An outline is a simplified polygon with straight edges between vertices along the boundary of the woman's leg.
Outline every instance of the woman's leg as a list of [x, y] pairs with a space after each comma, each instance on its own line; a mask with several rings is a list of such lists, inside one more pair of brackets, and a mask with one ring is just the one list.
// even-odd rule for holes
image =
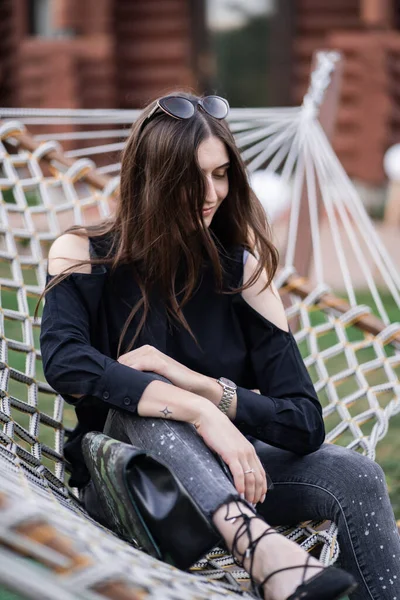
[[400, 600], [400, 540], [386, 487], [384, 473], [378, 464], [354, 451], [326, 443], [317, 451], [306, 456], [300, 456], [275, 448], [257, 440], [252, 440], [259, 457], [272, 479], [274, 487], [266, 496], [265, 502], [256, 508], [272, 524], [290, 524], [312, 519], [329, 519], [338, 524], [341, 566], [355, 577], [360, 585], [352, 596], [352, 600]]
[[[273, 600], [285, 600], [302, 581], [305, 563], [308, 559], [310, 565], [305, 574], [306, 580], [320, 572], [322, 567], [318, 561], [308, 555], [296, 544], [276, 533], [262, 518], [258, 517], [251, 505], [241, 500], [226, 471], [192, 426], [186, 423], [162, 419], [143, 418], [113, 410], [109, 415], [104, 431], [108, 435], [123, 442], [130, 443], [160, 457], [172, 470], [203, 512], [220, 532], [228, 547], [247, 571], [251, 572], [256, 582], [262, 582], [272, 571], [297, 565], [302, 567], [274, 575], [264, 587], [266, 598]], [[259, 543], [254, 543], [254, 551], [246, 552], [259, 537]]]
[[115, 410], [110, 410], [104, 429], [104, 433], [115, 439], [131, 444], [152, 454], [156, 457], [160, 457], [174, 473], [180, 482], [194, 499], [199, 507], [209, 519], [217, 508], [229, 497], [240, 498], [233, 484], [223, 470], [221, 464], [213, 452], [206, 446], [201, 438], [197, 433], [195, 427], [188, 423], [158, 418], [150, 418], [133, 415]]

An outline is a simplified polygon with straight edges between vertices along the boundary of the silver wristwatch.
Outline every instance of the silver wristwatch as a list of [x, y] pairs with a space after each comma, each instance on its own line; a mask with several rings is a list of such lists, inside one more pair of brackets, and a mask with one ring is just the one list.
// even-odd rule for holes
[[223, 394], [220, 402], [217, 407], [226, 415], [231, 404], [237, 389], [236, 383], [226, 378], [222, 377], [217, 380], [223, 389]]

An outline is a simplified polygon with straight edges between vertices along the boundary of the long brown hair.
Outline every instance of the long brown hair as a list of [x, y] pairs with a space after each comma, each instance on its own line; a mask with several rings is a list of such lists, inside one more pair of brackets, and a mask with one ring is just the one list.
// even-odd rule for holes
[[[264, 289], [270, 285], [278, 266], [279, 254], [271, 239], [271, 230], [262, 206], [249, 185], [244, 164], [227, 123], [212, 117], [200, 109], [196, 109], [193, 117], [186, 120], [175, 119], [159, 111], [146, 122], [147, 116], [154, 106], [153, 101], [143, 111], [133, 126], [122, 155], [120, 195], [116, 211], [112, 218], [96, 225], [69, 228], [68, 232], [87, 237], [110, 236], [111, 244], [105, 257], [81, 261], [54, 277], [46, 287], [44, 294], [68, 276], [80, 264], [108, 264], [113, 272], [119, 265], [130, 265], [132, 274], [140, 287], [142, 296], [132, 309], [121, 333], [118, 349], [120, 355], [123, 340], [132, 319], [139, 310], [143, 309], [141, 320], [134, 337], [124, 351], [128, 352], [133, 346], [145, 322], [149, 308], [149, 295], [154, 286], [163, 297], [169, 317], [178, 321], [193, 335], [181, 310], [194, 292], [205, 256], [211, 260], [215, 276], [216, 288], [220, 293], [238, 293], [252, 285], [265, 268], [268, 279]], [[215, 215], [209, 228], [204, 226], [201, 218], [206, 192], [206, 180], [197, 160], [197, 150], [202, 141], [213, 135], [225, 144], [230, 162], [228, 170], [229, 191]], [[224, 257], [229, 256], [229, 248], [241, 245], [258, 256], [258, 267], [246, 285], [229, 290], [224, 285]], [[184, 265], [185, 281], [181, 303], [177, 301], [176, 278], [179, 263]], [[196, 96], [183, 92], [174, 93], [196, 101]]]

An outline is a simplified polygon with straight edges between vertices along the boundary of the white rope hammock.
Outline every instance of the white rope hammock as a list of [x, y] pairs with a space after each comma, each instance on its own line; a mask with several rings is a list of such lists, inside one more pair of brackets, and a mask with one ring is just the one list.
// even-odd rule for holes
[[[140, 111], [19, 109], [5, 108], [0, 109], [0, 368], [0, 511], [0, 555], [2, 541], [17, 549], [29, 546], [39, 562], [48, 559], [48, 546], [29, 535], [16, 534], [16, 527], [40, 518], [74, 548], [77, 563], [89, 555], [91, 566], [79, 571], [71, 562], [62, 580], [59, 597], [69, 598], [72, 590], [79, 589], [80, 597], [103, 598], [98, 587], [111, 575], [150, 590], [154, 597], [177, 598], [205, 598], [236, 597], [234, 582], [247, 576], [236, 568], [230, 580], [225, 567], [233, 562], [218, 550], [196, 565], [194, 571], [207, 576], [195, 580], [143, 555], [104, 531], [84, 514], [64, 484], [65, 468], [63, 445], [65, 421], [69, 414], [63, 402], [44, 381], [39, 344], [39, 321], [33, 319], [33, 309], [45, 283], [47, 249], [52, 241], [70, 224], [84, 224], [111, 215], [119, 182], [120, 152]], [[228, 120], [248, 169], [250, 181], [253, 173], [277, 173], [290, 189], [290, 213], [287, 220], [286, 247], [283, 264], [275, 279], [278, 289], [288, 292], [291, 304], [285, 309], [289, 322], [298, 320], [294, 334], [323, 406], [328, 441], [341, 443], [374, 458], [376, 445], [386, 435], [390, 418], [400, 411], [400, 275], [367, 214], [357, 192], [334, 153], [318, 119], [319, 108], [337, 60], [337, 53], [321, 53], [302, 107], [270, 109], [232, 109]], [[335, 561], [339, 553], [336, 524], [321, 532], [315, 523], [281, 529], [284, 533], [310, 550], [318, 544], [324, 565]], [[302, 292], [303, 278], [294, 279], [297, 245], [302, 236], [300, 217], [303, 203], [307, 201], [316, 285]], [[353, 254], [383, 324], [375, 335], [357, 326], [360, 318], [373, 313], [370, 306], [358, 305], [352, 274], [349, 248]], [[339, 265], [343, 289], [349, 305], [345, 312], [325, 300], [331, 290], [327, 283], [327, 268], [335, 261]], [[333, 255], [324, 258], [321, 235], [321, 207], [332, 238]], [[383, 288], [399, 309], [398, 318], [391, 322], [380, 295]], [[7, 552], [0, 556], [0, 583], [11, 576], [1, 564], [11, 558]], [[53, 573], [47, 597], [56, 598], [51, 591], [61, 579]], [[44, 577], [34, 570], [32, 579], [38, 586]], [[89, 177], [95, 168], [97, 183]], [[377, 277], [385, 284], [378, 289]], [[29, 564], [20, 567], [29, 573]], [[58, 158], [48, 159], [55, 151]]]

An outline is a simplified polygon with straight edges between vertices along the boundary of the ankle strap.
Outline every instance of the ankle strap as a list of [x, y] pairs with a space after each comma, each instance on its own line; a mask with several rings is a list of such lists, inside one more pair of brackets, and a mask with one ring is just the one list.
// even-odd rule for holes
[[[234, 559], [238, 565], [242, 567], [245, 559], [250, 559], [250, 564], [248, 570], [252, 585], [255, 591], [259, 584], [255, 582], [253, 572], [255, 550], [259, 542], [266, 536], [279, 533], [272, 527], [269, 527], [260, 535], [257, 538], [253, 539], [250, 525], [253, 519], [258, 519], [264, 523], [263, 519], [256, 513], [251, 515], [243, 513], [239, 505], [239, 501], [234, 501], [240, 514], [229, 515], [229, 506], [227, 506], [227, 512], [223, 520], [234, 523], [239, 518], [243, 519], [243, 521], [237, 530], [233, 539], [231, 551]], [[238, 547], [239, 541], [244, 537], [242, 536], [247, 535], [249, 541], [244, 552], [240, 552]]]
[[311, 556], [308, 554], [305, 562], [301, 565], [293, 565], [288, 567], [284, 567], [276, 570], [271, 573], [264, 579], [260, 585], [263, 586], [275, 575], [282, 572], [296, 569], [303, 568], [302, 581], [300, 585], [303, 585], [305, 581], [306, 572], [308, 568], [314, 568], [325, 569], [325, 565], [310, 565]]

